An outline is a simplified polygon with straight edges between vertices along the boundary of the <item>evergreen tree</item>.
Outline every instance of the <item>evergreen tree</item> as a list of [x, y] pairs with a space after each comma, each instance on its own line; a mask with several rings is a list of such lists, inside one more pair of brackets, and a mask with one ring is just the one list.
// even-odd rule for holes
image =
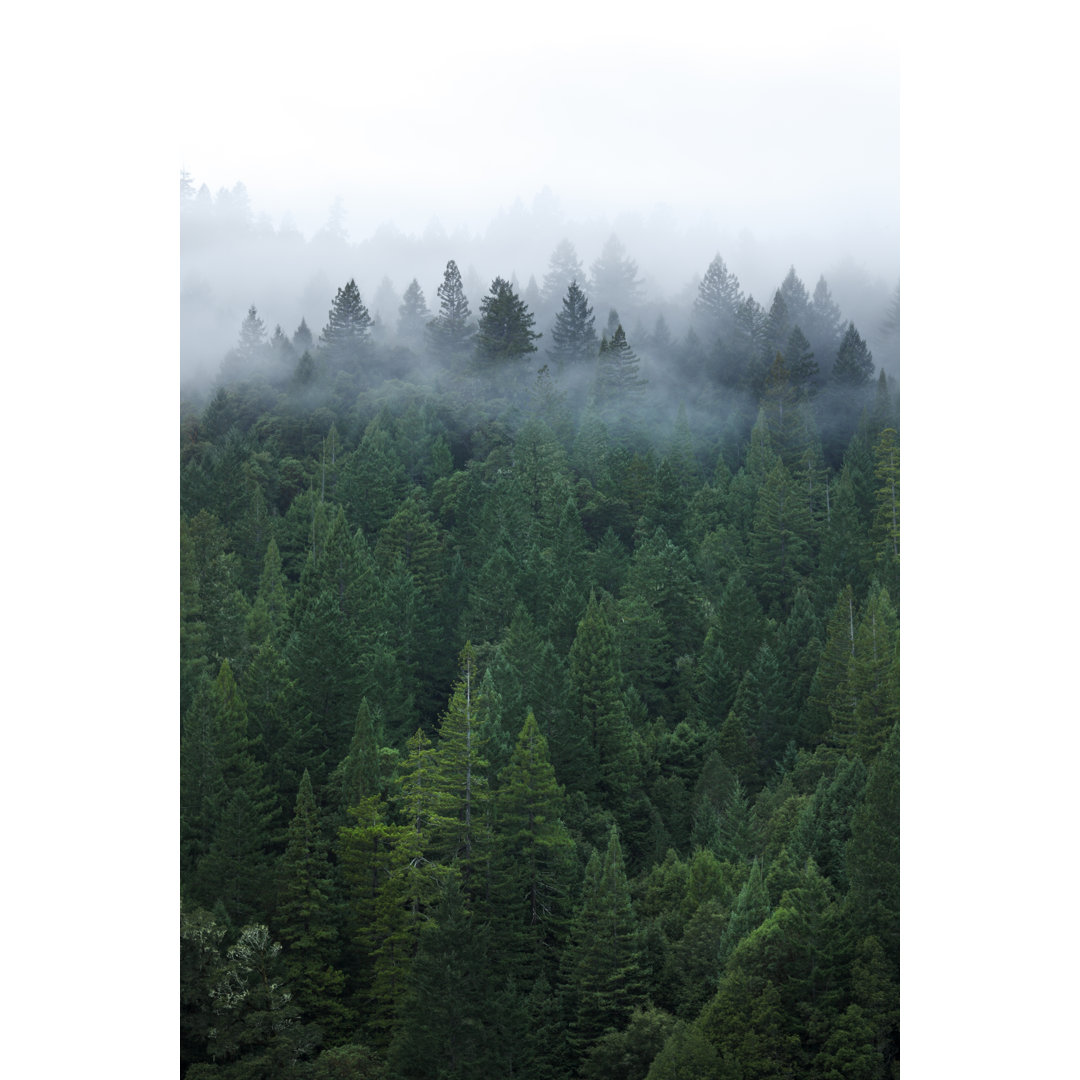
[[452, 877], [442, 885], [436, 906], [420, 934], [417, 955], [410, 968], [406, 988], [399, 1010], [400, 1024], [387, 1056], [394, 1075], [405, 1080], [470, 1080], [478, 1076], [491, 1075], [498, 1048], [492, 1045], [494, 1033], [489, 1022], [493, 989], [489, 984], [490, 950], [487, 927], [471, 916], [459, 885]]
[[320, 831], [316, 806], [309, 773], [305, 770], [300, 784], [293, 817], [288, 829], [285, 850], [278, 864], [278, 898], [276, 916], [278, 935], [284, 946], [283, 968], [304, 1019], [318, 1023], [331, 1041], [345, 1030], [349, 1015], [343, 1001], [344, 975], [333, 967], [338, 955], [337, 930], [331, 915], [331, 873], [326, 844]]
[[641, 302], [643, 295], [643, 284], [637, 276], [638, 267], [635, 261], [626, 256], [624, 245], [613, 233], [606, 242], [600, 255], [591, 267], [590, 293], [595, 299], [599, 309], [621, 308], [632, 313]]
[[494, 802], [497, 825], [496, 848], [492, 893], [500, 923], [504, 925], [501, 953], [519, 979], [529, 984], [546, 972], [553, 977], [559, 948], [562, 942], [568, 910], [567, 890], [572, 842], [561, 820], [563, 793], [549, 759], [548, 746], [531, 709], [519, 733], [511, 759], [500, 775]]
[[621, 678], [612, 628], [596, 595], [590, 595], [588, 606], [578, 628], [569, 656], [570, 699], [567, 738], [558, 740], [558, 751], [555, 760], [557, 774], [564, 777], [568, 789], [582, 791], [588, 794], [601, 793], [617, 811], [626, 809], [634, 784], [635, 763], [628, 719], [621, 694]]
[[872, 354], [856, 329], [853, 322], [849, 322], [840, 344], [832, 370], [832, 379], [834, 383], [846, 387], [859, 387], [868, 384], [873, 374], [874, 366]]
[[730, 335], [734, 327], [737, 309], [743, 298], [737, 277], [728, 270], [721, 256], [717, 254], [710, 264], [699, 286], [694, 305], [694, 313], [711, 340]]
[[584, 271], [573, 244], [567, 239], [563, 239], [556, 247], [550, 259], [548, 272], [545, 276], [541, 289], [541, 297], [544, 308], [548, 310], [554, 309], [560, 299], [565, 296], [572, 283], [585, 281]]
[[899, 581], [900, 517], [899, 449], [897, 432], [891, 427], [882, 431], [875, 448], [875, 465], [874, 472], [876, 483], [874, 516], [870, 534], [875, 546], [875, 562], [882, 580], [888, 583], [893, 596], [898, 598]]
[[431, 317], [421, 288], [415, 277], [407, 287], [398, 310], [397, 334], [400, 340], [413, 347], [417, 347], [423, 343], [425, 329]]
[[753, 569], [762, 606], [771, 617], [787, 617], [796, 590], [813, 567], [814, 529], [805, 491], [793, 482], [790, 475], [782, 464], [777, 464], [770, 472], [760, 493], [754, 516], [754, 528], [752, 538]]
[[487, 763], [475, 700], [479, 684], [475, 668], [475, 653], [468, 642], [459, 659], [461, 673], [439, 726], [439, 738], [434, 757], [432, 783], [438, 788], [440, 796], [439, 825], [433, 829], [429, 845], [429, 853], [443, 862], [457, 866], [467, 896], [474, 894], [483, 888], [487, 862], [490, 856], [489, 793], [487, 783]]
[[333, 366], [347, 368], [354, 367], [366, 350], [370, 339], [371, 317], [361, 298], [355, 279], [350, 279], [346, 284], [338, 289], [328, 316], [328, 320], [320, 335], [321, 343]]
[[630, 405], [629, 396], [643, 393], [647, 381], [639, 376], [639, 359], [629, 344], [621, 324], [616, 327], [610, 342], [605, 337], [601, 340], [597, 362], [594, 396], [601, 408], [613, 409]]
[[434, 355], [449, 365], [459, 365], [471, 351], [471, 340], [476, 331], [475, 325], [470, 322], [470, 308], [465, 295], [460, 272], [455, 262], [451, 259], [445, 268], [443, 280], [437, 290], [439, 302], [439, 312], [427, 325], [428, 343]]
[[485, 369], [510, 361], [519, 359], [538, 350], [534, 343], [541, 335], [532, 331], [535, 318], [507, 281], [497, 276], [491, 284], [490, 291], [480, 302], [480, 315], [476, 343], [476, 355], [478, 364]]
[[249, 366], [262, 357], [266, 353], [267, 336], [265, 326], [262, 320], [258, 315], [255, 305], [251, 305], [248, 311], [241, 328], [237, 351], [244, 362]]
[[557, 366], [558, 371], [579, 367], [594, 360], [597, 353], [598, 344], [595, 331], [593, 310], [576, 280], [571, 280], [562, 302], [562, 308], [556, 316], [551, 331], [552, 348], [548, 350], [548, 355]]
[[603, 859], [594, 851], [586, 871], [582, 900], [572, 923], [569, 944], [563, 955], [563, 976], [568, 992], [568, 1042], [580, 1056], [605, 1032], [621, 1030], [629, 1018], [631, 1009], [643, 999], [641, 957], [637, 941], [637, 924], [633, 909], [617, 831], [613, 825]]
[[314, 341], [313, 336], [304, 318], [302, 318], [300, 323], [293, 335], [292, 342], [294, 349], [301, 352], [305, 352], [314, 347]]

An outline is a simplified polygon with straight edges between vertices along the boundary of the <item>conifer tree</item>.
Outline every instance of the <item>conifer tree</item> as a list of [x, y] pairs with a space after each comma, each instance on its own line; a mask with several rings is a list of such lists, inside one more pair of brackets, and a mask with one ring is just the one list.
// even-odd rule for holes
[[296, 351], [303, 352], [309, 351], [314, 345], [313, 335], [304, 318], [302, 318], [301, 322], [294, 333], [292, 340], [293, 347]]
[[743, 299], [737, 277], [729, 271], [723, 259], [718, 253], [709, 265], [698, 289], [698, 294], [694, 302], [694, 313], [711, 340], [721, 337], [728, 337], [733, 331], [737, 308]]
[[451, 877], [442, 886], [430, 920], [420, 933], [416, 958], [411, 965], [399, 1011], [399, 1024], [387, 1057], [394, 1076], [407, 1080], [469, 1080], [477, 1076], [493, 1075], [499, 1048], [493, 1045], [494, 1030], [490, 1020], [493, 991], [489, 974], [491, 968], [487, 926], [471, 915], [458, 882]]
[[320, 342], [334, 367], [353, 368], [365, 352], [370, 340], [371, 316], [362, 301], [355, 279], [350, 279], [346, 284], [338, 289], [328, 316], [328, 320], [320, 335]]
[[545, 310], [552, 310], [566, 294], [572, 283], [585, 281], [584, 271], [573, 244], [567, 239], [563, 239], [556, 247], [551, 256], [548, 270], [541, 287], [541, 297]]
[[348, 1024], [348, 1013], [343, 1001], [344, 975], [334, 967], [339, 951], [337, 930], [331, 914], [331, 873], [326, 844], [321, 834], [315, 800], [309, 773], [305, 770], [298, 791], [294, 813], [287, 832], [285, 851], [278, 863], [278, 894], [276, 912], [278, 935], [284, 947], [283, 967], [296, 1001], [305, 1019], [319, 1024], [332, 1042]]
[[752, 544], [754, 575], [763, 607], [771, 617], [786, 617], [796, 590], [812, 569], [814, 530], [805, 491], [793, 482], [787, 468], [778, 463], [769, 474], [760, 493], [755, 511]]
[[602, 409], [613, 409], [630, 405], [631, 395], [639, 395], [644, 392], [646, 381], [639, 376], [639, 359], [629, 344], [620, 323], [615, 329], [610, 341], [604, 336], [600, 342], [593, 397]]
[[530, 709], [519, 734], [511, 759], [500, 775], [494, 802], [497, 831], [492, 893], [503, 930], [500, 951], [519, 980], [529, 985], [545, 973], [554, 978], [557, 950], [562, 943], [568, 911], [569, 862], [573, 844], [561, 820], [563, 793], [550, 762], [547, 741]]
[[432, 829], [428, 854], [440, 861], [457, 866], [466, 896], [476, 895], [484, 886], [491, 845], [489, 816], [490, 794], [487, 784], [487, 763], [476, 701], [479, 686], [474, 649], [467, 642], [459, 658], [460, 675], [439, 726], [439, 738], [434, 754], [432, 783], [438, 791], [439, 821]]
[[400, 340], [415, 347], [423, 343], [426, 325], [432, 316], [427, 307], [423, 292], [415, 277], [406, 289], [398, 311], [397, 334]]
[[894, 597], [898, 597], [899, 575], [900, 525], [900, 502], [899, 449], [897, 432], [891, 427], [881, 431], [874, 453], [875, 461], [874, 472], [876, 483], [874, 516], [870, 534], [876, 548], [875, 562], [882, 579], [888, 583]]
[[637, 276], [637, 263], [626, 255], [625, 246], [613, 233], [606, 242], [599, 257], [591, 266], [590, 295], [595, 297], [597, 306], [601, 311], [612, 308], [624, 308], [632, 314], [643, 298], [643, 284]]
[[253, 364], [266, 353], [267, 338], [265, 326], [262, 320], [258, 315], [255, 305], [251, 305], [241, 327], [237, 350], [243, 362], [249, 366]]
[[856, 329], [853, 322], [849, 322], [840, 344], [832, 370], [832, 379], [836, 384], [846, 387], [860, 387], [866, 385], [873, 375], [874, 366], [872, 354]]
[[537, 351], [534, 341], [542, 336], [532, 330], [535, 318], [508, 282], [497, 276], [492, 282], [489, 293], [481, 299], [478, 329], [475, 341], [477, 363], [482, 369], [489, 370]]
[[428, 344], [433, 353], [447, 365], [460, 366], [471, 350], [471, 340], [476, 331], [475, 325], [470, 322], [470, 308], [465, 295], [460, 272], [455, 262], [451, 259], [445, 268], [443, 280], [437, 290], [439, 302], [439, 313], [427, 323]]
[[568, 1042], [580, 1056], [605, 1032], [622, 1030], [633, 1007], [645, 997], [642, 982], [642, 959], [637, 940], [637, 924], [632, 905], [617, 830], [613, 825], [603, 859], [594, 850], [586, 870], [582, 900], [572, 923], [569, 944], [563, 955], [563, 980], [567, 984], [569, 1025]]
[[837, 724], [837, 735], [840, 742], [870, 762], [882, 746], [899, 717], [900, 688], [898, 619], [885, 586], [879, 586], [872, 590], [856, 630], [843, 698], [834, 713]]
[[612, 806], [624, 810], [632, 790], [636, 768], [630, 736], [629, 722], [621, 695], [621, 677], [616, 653], [614, 633], [598, 599], [591, 593], [586, 612], [579, 625], [569, 656], [570, 698], [567, 737], [559, 739], [555, 761], [557, 774], [565, 777], [567, 789], [583, 791], [588, 795], [602, 793]]
[[551, 331], [552, 346], [547, 353], [559, 372], [574, 368], [579, 368], [595, 359], [598, 347], [593, 310], [576, 280], [571, 280], [562, 301], [562, 307], [556, 316]]

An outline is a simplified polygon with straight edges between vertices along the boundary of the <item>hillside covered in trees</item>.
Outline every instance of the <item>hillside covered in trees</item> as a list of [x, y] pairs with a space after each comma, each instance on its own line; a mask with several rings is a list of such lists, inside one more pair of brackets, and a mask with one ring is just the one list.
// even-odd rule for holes
[[[679, 334], [661, 314], [644, 330], [638, 268], [614, 235], [588, 270], [568, 239], [557, 246], [542, 281], [520, 289], [510, 267], [471, 297], [452, 257], [433, 296], [412, 279], [391, 322], [375, 316], [352, 275], [287, 330], [251, 305], [213, 386], [184, 385], [180, 413], [180, 646], [181, 1074], [189, 1079], [289, 1078], [666, 1080], [670, 1078], [864, 1080], [899, 1076], [899, 410], [897, 381], [876, 363], [865, 332], [839, 310], [823, 277], [809, 290], [792, 267], [765, 305], [749, 296], [719, 253], [704, 270]], [[899, 290], [873, 335], [898, 342]]]

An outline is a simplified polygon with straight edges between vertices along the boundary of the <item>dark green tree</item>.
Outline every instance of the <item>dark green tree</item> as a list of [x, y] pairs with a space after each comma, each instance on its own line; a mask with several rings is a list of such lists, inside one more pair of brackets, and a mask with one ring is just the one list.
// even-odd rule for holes
[[594, 851], [586, 871], [582, 900], [572, 923], [569, 944], [563, 955], [563, 979], [567, 986], [568, 1041], [579, 1056], [606, 1031], [621, 1031], [629, 1019], [633, 1006], [642, 1002], [645, 996], [642, 975], [642, 960], [637, 938], [637, 922], [633, 909], [617, 831], [613, 825], [609, 835], [606, 852], [602, 858]]
[[328, 320], [320, 335], [323, 350], [328, 356], [332, 366], [349, 368], [355, 366], [366, 350], [370, 339], [371, 317], [361, 298], [355, 279], [350, 279], [346, 284], [338, 289], [328, 316]]
[[309, 773], [305, 770], [299, 788], [293, 817], [288, 828], [285, 850], [278, 863], [276, 924], [283, 947], [283, 969], [304, 1020], [320, 1024], [329, 1042], [336, 1041], [349, 1027], [349, 1013], [343, 1000], [345, 976], [335, 966], [339, 951], [337, 928], [333, 920], [331, 871], [326, 844], [320, 830], [317, 810]]
[[567, 287], [561, 309], [556, 316], [551, 331], [552, 348], [548, 349], [548, 354], [558, 371], [580, 367], [595, 360], [598, 347], [593, 310], [576, 280], [572, 280]]
[[483, 369], [490, 369], [507, 362], [520, 359], [538, 349], [533, 342], [542, 336], [532, 330], [535, 318], [507, 281], [497, 276], [492, 282], [489, 293], [481, 299], [478, 330], [475, 341], [477, 363]]
[[497, 827], [492, 889], [501, 935], [500, 951], [506, 965], [523, 984], [530, 984], [545, 973], [553, 979], [569, 913], [568, 891], [573, 843], [561, 820], [563, 795], [550, 761], [547, 743], [531, 709], [519, 733], [511, 759], [500, 775], [494, 803]]

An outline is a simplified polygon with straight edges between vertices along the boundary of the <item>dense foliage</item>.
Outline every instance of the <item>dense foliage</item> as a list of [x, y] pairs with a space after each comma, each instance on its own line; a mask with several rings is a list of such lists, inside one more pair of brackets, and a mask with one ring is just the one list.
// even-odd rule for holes
[[[432, 313], [415, 280], [401, 305], [399, 333], [377, 336], [353, 279], [336, 290], [323, 331], [268, 334], [253, 306], [213, 390], [181, 400], [181, 1073], [189, 1078], [650, 1078], [887, 1078], [899, 1075], [899, 418], [896, 394], [852, 323], [843, 324], [823, 280], [811, 297], [792, 270], [767, 311], [745, 296], [719, 256], [704, 273], [688, 340], [674, 343], [664, 328], [634, 343], [604, 305], [634, 298], [637, 266], [611, 244], [586, 278], [563, 244], [543, 285], [552, 316], [545, 326], [507, 280], [497, 277], [475, 323], [451, 261]], [[589, 287], [609, 330], [596, 338]]]

